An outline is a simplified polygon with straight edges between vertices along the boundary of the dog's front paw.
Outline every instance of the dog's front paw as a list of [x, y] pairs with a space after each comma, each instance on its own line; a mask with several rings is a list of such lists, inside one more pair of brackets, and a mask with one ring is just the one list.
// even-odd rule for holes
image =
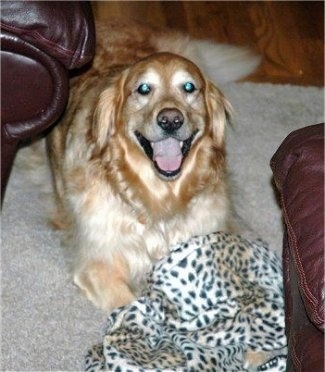
[[124, 272], [118, 264], [117, 267], [111, 267], [106, 262], [97, 261], [88, 264], [83, 270], [74, 274], [73, 281], [82, 291], [89, 300], [97, 307], [106, 311], [110, 312], [116, 308], [126, 305], [134, 301], [136, 297], [135, 296], [130, 289]]

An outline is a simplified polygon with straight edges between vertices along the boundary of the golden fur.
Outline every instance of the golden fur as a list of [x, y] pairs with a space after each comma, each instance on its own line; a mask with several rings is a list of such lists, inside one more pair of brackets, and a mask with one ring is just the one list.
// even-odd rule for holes
[[[108, 311], [132, 301], [140, 292], [153, 262], [168, 254], [169, 246], [193, 236], [231, 228], [231, 215], [225, 165], [224, 131], [231, 107], [219, 89], [209, 81], [196, 65], [182, 56], [196, 60], [191, 42], [187, 37], [177, 33], [154, 31], [141, 27], [107, 25], [98, 27], [98, 50], [92, 69], [73, 82], [70, 101], [64, 118], [48, 137], [48, 146], [58, 209], [56, 225], [67, 229], [67, 243], [69, 247], [74, 281], [94, 304]], [[158, 166], [160, 153], [154, 155], [156, 163], [149, 159], [145, 149], [150, 142], [149, 152], [156, 146], [164, 150], [165, 143], [171, 144], [176, 156], [161, 155], [164, 162], [174, 169], [179, 158], [183, 161], [181, 167], [174, 172], [163, 170]], [[176, 130], [170, 129], [168, 133], [158, 123], [158, 116], [166, 111], [173, 119], [167, 123], [176, 123], [180, 113], [183, 120], [182, 126]], [[176, 141], [181, 145], [190, 143], [190, 149], [187, 155], [181, 155], [175, 146]], [[151, 91], [145, 95], [138, 91], [143, 83], [149, 84]], [[184, 91], [184, 84], [189, 81], [194, 84], [196, 90], [189, 92]]]

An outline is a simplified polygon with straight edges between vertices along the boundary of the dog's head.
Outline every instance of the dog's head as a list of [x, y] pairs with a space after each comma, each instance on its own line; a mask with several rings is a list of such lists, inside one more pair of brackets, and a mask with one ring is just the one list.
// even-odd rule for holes
[[123, 71], [110, 87], [101, 94], [95, 117], [94, 133], [100, 147], [110, 146], [110, 139], [116, 136], [123, 137], [123, 147], [136, 148], [141, 155], [148, 158], [152, 168], [157, 176], [164, 181], [173, 181], [181, 175], [187, 161], [196, 145], [204, 138], [209, 138], [207, 146], [221, 147], [223, 143], [225, 123], [230, 111], [230, 106], [220, 91], [210, 82], [203, 75], [197, 66], [189, 60], [170, 53], [157, 53], [139, 62]]

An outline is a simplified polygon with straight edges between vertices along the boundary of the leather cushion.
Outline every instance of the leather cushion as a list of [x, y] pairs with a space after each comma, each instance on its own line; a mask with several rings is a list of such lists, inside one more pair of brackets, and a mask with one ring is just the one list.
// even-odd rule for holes
[[82, 67], [92, 59], [95, 49], [95, 35], [93, 19], [90, 3], [69, 1], [62, 2], [58, 1], [3, 1], [1, 4], [1, 28], [16, 35], [59, 60], [66, 68], [71, 69]]

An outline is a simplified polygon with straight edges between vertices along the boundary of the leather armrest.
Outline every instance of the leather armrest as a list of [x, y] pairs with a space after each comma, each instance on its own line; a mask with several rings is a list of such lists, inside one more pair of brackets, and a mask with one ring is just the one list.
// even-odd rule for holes
[[29, 1], [2, 1], [1, 6], [1, 148], [1, 199], [3, 199], [7, 182], [15, 155], [21, 140], [38, 135], [57, 121], [64, 111], [68, 98], [69, 81], [68, 71], [83, 67], [92, 59], [95, 53], [95, 30], [91, 7], [89, 2]]
[[299, 290], [307, 315], [316, 328], [324, 333], [324, 206], [324, 124], [320, 124], [300, 129], [290, 134], [283, 142], [271, 160], [271, 167], [273, 171], [275, 183], [280, 193], [284, 220], [286, 228], [288, 245], [293, 262], [293, 269], [296, 274]]
[[45, 53], [34, 46], [23, 40], [6, 32], [2, 32], [1, 37], [1, 84], [2, 88], [1, 101], [1, 118], [2, 140], [8, 141], [22, 139], [34, 136], [38, 134], [56, 121], [62, 113], [65, 107], [68, 96], [68, 78], [66, 69], [57, 61]]

